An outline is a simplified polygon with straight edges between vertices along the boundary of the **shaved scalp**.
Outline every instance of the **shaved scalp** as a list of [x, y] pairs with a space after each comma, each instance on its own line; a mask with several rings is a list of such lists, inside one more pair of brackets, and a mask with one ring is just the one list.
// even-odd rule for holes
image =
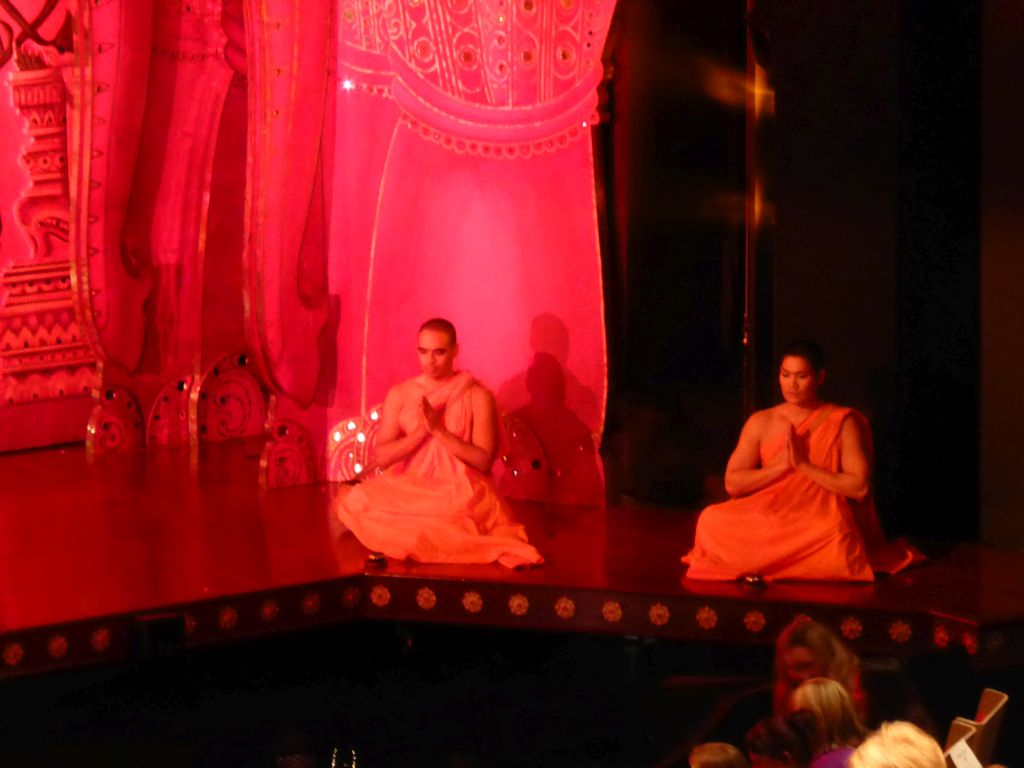
[[782, 349], [779, 359], [779, 364], [786, 357], [798, 357], [807, 361], [816, 374], [825, 368], [825, 355], [821, 346], [812, 340], [806, 339], [800, 339], [792, 342]]
[[427, 330], [446, 333], [448, 336], [453, 347], [457, 344], [457, 336], [455, 326], [449, 320], [442, 318], [432, 318], [423, 323], [419, 328], [419, 332]]

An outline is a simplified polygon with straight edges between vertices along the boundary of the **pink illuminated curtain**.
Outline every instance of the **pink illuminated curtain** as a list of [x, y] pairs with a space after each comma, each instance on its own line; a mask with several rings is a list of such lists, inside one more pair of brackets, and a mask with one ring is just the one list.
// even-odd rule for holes
[[[438, 315], [450, 318], [460, 329], [461, 364], [497, 392], [502, 411], [518, 409], [531, 401], [528, 372], [540, 356], [559, 367], [564, 404], [593, 434], [602, 430], [606, 371], [601, 275], [591, 134], [602, 71], [601, 55], [614, 7], [614, 0], [407, 0], [400, 2], [341, 2], [339, 23], [342, 31], [335, 202], [344, 184], [356, 184], [344, 206], [336, 203], [332, 230], [347, 232], [348, 245], [332, 239], [332, 282], [342, 290], [337, 405], [352, 397], [355, 354], [362, 356], [359, 384], [362, 407], [379, 401], [392, 383], [415, 373], [414, 338], [420, 321]], [[362, 339], [351, 332], [354, 321], [362, 328]]]
[[373, 403], [365, 403], [362, 387], [362, 369], [370, 258], [382, 174], [399, 113], [392, 97], [393, 74], [388, 58], [388, 39], [384, 23], [382, 0], [363, 0], [342, 3], [339, 15], [339, 43], [333, 173], [333, 207], [330, 231], [329, 281], [331, 294], [337, 297], [339, 317], [336, 339], [338, 354], [335, 381], [333, 420], [365, 412]]

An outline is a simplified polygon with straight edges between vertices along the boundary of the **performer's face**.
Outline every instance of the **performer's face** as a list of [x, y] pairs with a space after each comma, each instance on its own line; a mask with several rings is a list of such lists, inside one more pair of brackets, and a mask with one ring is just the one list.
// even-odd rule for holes
[[793, 646], [785, 650], [783, 657], [787, 676], [791, 685], [795, 687], [807, 680], [822, 675], [824, 671], [823, 667], [808, 648], [801, 646]]
[[779, 382], [783, 397], [786, 402], [797, 405], [806, 405], [816, 403], [818, 390], [824, 380], [825, 370], [815, 372], [809, 361], [802, 357], [794, 356], [785, 356], [781, 363], [779, 373]]
[[439, 379], [451, 376], [454, 370], [454, 360], [458, 350], [457, 345], [453, 345], [450, 337], [446, 332], [426, 329], [419, 333], [417, 348], [421, 369], [424, 375], [430, 378]]

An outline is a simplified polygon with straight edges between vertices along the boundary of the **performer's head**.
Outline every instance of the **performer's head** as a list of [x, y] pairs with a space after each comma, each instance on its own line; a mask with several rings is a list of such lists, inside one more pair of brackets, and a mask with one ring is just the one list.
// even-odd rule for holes
[[766, 718], [760, 721], [746, 734], [744, 741], [750, 760], [752, 768], [804, 768], [809, 767], [814, 756], [814, 746], [817, 739], [818, 725], [813, 713], [803, 710], [798, 710], [787, 715]]
[[942, 768], [946, 764], [941, 747], [934, 739], [918, 727], [908, 722], [899, 721], [883, 723], [878, 731], [870, 736], [850, 757], [848, 764], [849, 768]]
[[860, 694], [859, 661], [828, 628], [807, 618], [798, 618], [789, 624], [780, 634], [776, 643], [774, 704], [776, 713], [784, 713], [791, 708], [790, 697], [794, 689], [806, 680], [817, 677], [824, 677], [837, 681], [849, 691], [859, 708], [860, 702], [856, 700]]
[[442, 318], [433, 318], [421, 324], [417, 338], [417, 349], [421, 370], [428, 378], [441, 379], [452, 375], [454, 371], [454, 362], [459, 350], [455, 326], [449, 321]]
[[810, 340], [798, 340], [784, 348], [780, 357], [779, 372], [779, 382], [783, 397], [787, 403], [804, 406], [814, 406], [818, 400], [818, 391], [825, 380], [825, 359], [823, 351], [819, 345]]
[[820, 750], [829, 746], [855, 747], [863, 741], [866, 731], [857, 714], [853, 699], [848, 690], [839, 682], [823, 677], [817, 677], [804, 681], [793, 693], [791, 699], [792, 710], [805, 709], [815, 714], [819, 722], [821, 741], [817, 746]]

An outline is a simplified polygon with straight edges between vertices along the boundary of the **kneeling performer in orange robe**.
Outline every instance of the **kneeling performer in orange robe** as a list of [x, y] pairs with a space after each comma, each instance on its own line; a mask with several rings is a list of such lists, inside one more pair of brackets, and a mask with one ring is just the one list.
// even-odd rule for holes
[[385, 398], [381, 424], [376, 439], [376, 463], [384, 472], [344, 492], [336, 502], [335, 513], [364, 546], [393, 558], [446, 563], [498, 563], [510, 567], [540, 564], [544, 559], [528, 542], [524, 527], [516, 522], [509, 507], [488, 476], [497, 448], [497, 415], [492, 394], [468, 373], [453, 369], [458, 349], [455, 329], [450, 322], [439, 318], [425, 322], [418, 335], [418, 352], [422, 374], [392, 388]]
[[689, 564], [688, 579], [729, 580], [755, 575], [766, 580], [818, 580], [873, 581], [875, 571], [897, 572], [922, 557], [904, 542], [885, 542], [870, 495], [870, 430], [866, 419], [855, 410], [820, 401], [817, 393], [825, 378], [822, 350], [811, 342], [797, 342], [786, 351], [780, 364], [779, 377], [784, 403], [753, 414], [746, 423], [726, 469], [725, 484], [732, 500], [706, 507], [698, 518], [694, 546], [682, 561]]

